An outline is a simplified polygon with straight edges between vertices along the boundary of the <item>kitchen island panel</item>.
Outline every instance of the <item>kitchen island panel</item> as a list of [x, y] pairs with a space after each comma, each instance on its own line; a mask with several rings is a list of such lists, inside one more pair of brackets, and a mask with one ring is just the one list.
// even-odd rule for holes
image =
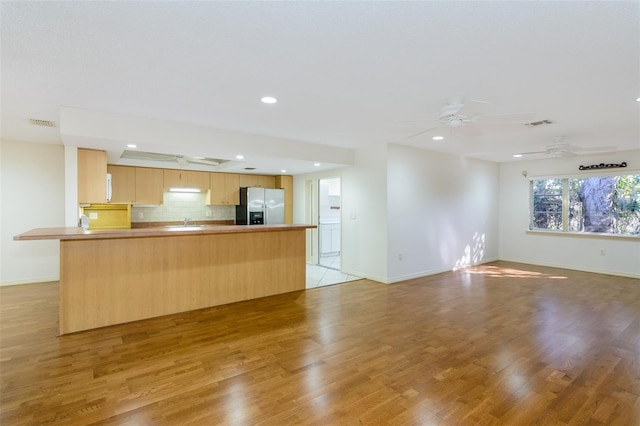
[[63, 334], [180, 312], [305, 289], [305, 229], [283, 230], [279, 232], [250, 232], [160, 236], [154, 237], [69, 240], [61, 240], [60, 318], [59, 331]]

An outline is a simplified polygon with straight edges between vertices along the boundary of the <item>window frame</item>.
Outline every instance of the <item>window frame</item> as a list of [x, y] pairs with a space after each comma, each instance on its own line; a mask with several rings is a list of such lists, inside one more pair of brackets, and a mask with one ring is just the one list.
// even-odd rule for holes
[[[550, 175], [528, 176], [529, 205], [529, 213], [527, 234], [538, 234], [574, 236], [582, 236], [621, 239], [636, 239], [640, 240], [640, 234], [634, 235], [596, 232], [574, 231], [569, 231], [569, 212], [570, 208], [569, 183], [569, 179], [584, 179], [592, 177], [615, 176], [636, 175], [640, 174], [640, 170], [636, 169], [622, 168], [598, 170], [590, 170], [587, 172], [557, 175]], [[562, 180], [562, 229], [553, 229], [533, 228], [533, 181], [550, 180]]]

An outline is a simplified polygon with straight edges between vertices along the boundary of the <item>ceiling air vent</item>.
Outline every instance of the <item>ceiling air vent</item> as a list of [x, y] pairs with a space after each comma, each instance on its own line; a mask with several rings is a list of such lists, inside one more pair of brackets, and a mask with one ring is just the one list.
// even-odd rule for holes
[[29, 121], [33, 126], [42, 127], [47, 127], [54, 128], [56, 127], [56, 123], [52, 121], [37, 119], [30, 118]]
[[546, 125], [553, 124], [553, 122], [549, 120], [542, 120], [540, 121], [526, 123], [525, 126], [530, 127], [536, 127]]
[[246, 167], [243, 169], [248, 170], [254, 170], [257, 168], [253, 167]]

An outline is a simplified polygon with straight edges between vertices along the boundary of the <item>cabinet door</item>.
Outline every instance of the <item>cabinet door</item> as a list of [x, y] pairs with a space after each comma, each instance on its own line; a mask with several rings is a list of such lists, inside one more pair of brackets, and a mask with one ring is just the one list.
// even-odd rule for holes
[[164, 169], [163, 179], [165, 188], [198, 188], [202, 190], [206, 190], [210, 188], [209, 176], [209, 172], [188, 171], [171, 169]]
[[239, 193], [240, 183], [238, 174], [225, 174], [225, 185], [226, 205], [239, 205]]
[[151, 204], [158, 205], [163, 203], [163, 186], [164, 178], [162, 169], [138, 167], [135, 168], [136, 176], [136, 204]]
[[210, 185], [211, 189], [208, 202], [209, 205], [237, 205], [239, 202], [239, 174], [218, 173], [214, 173], [210, 173]]
[[260, 187], [269, 188], [276, 188], [275, 181], [275, 176], [258, 175], [258, 179], [259, 185]]
[[212, 205], [225, 205], [225, 195], [226, 191], [225, 178], [225, 174], [221, 173], [210, 173], [210, 191], [209, 198], [207, 204]]
[[108, 165], [107, 168], [107, 172], [111, 174], [112, 196], [110, 202], [113, 203], [117, 203], [134, 204], [136, 197], [136, 172], [135, 167]]
[[181, 170], [169, 169], [163, 169], [163, 184], [165, 188], [182, 188], [187, 186], [186, 175], [183, 180], [183, 173]]
[[204, 191], [208, 190], [210, 187], [210, 172], [192, 171], [182, 172], [185, 173], [187, 178], [187, 187], [192, 188], [198, 188]]
[[320, 236], [320, 255], [328, 254], [332, 252], [332, 240], [331, 235], [332, 231], [331, 230], [330, 225], [321, 225]]
[[334, 252], [340, 252], [340, 225], [338, 224], [334, 224], [336, 225], [332, 225], [331, 232], [331, 251]]
[[97, 203], [106, 203], [106, 187], [107, 157], [105, 151], [86, 149], [77, 149], [78, 180], [77, 182], [78, 190], [78, 203], [82, 204]]
[[257, 175], [247, 174], [240, 174], [239, 179], [240, 187], [257, 187], [259, 182]]
[[255, 187], [272, 188], [276, 188], [275, 183], [275, 176], [260, 175], [246, 174], [240, 174], [240, 187]]

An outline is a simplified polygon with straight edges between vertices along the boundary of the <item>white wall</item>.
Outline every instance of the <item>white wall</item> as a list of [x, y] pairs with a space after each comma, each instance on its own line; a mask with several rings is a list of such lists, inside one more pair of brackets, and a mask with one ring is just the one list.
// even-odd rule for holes
[[[627, 168], [609, 170], [609, 172], [634, 174], [640, 172], [640, 150], [626, 152], [581, 156], [565, 159], [550, 159], [505, 163], [500, 164], [500, 227], [499, 258], [504, 260], [625, 276], [640, 277], [640, 243], [639, 239], [581, 235], [577, 236], [533, 233], [527, 233], [529, 222], [529, 180], [533, 177], [551, 177], [561, 175], [575, 175], [588, 176], [591, 172], [579, 172], [578, 167], [582, 165], [628, 162]], [[523, 176], [522, 171], [527, 171], [528, 178]], [[602, 248], [606, 254], [600, 255]]]
[[342, 228], [341, 232], [342, 240], [341, 244], [342, 256], [341, 263], [342, 271], [348, 274], [363, 277], [382, 282], [387, 282], [388, 273], [387, 268], [387, 172], [387, 145], [381, 145], [357, 151], [355, 157], [355, 166], [343, 169], [342, 176]]
[[470, 159], [398, 145], [388, 145], [388, 180], [387, 184], [388, 200], [388, 281], [392, 282], [441, 272], [464, 266], [496, 260], [498, 256], [498, 200], [499, 168], [496, 163]]
[[[342, 271], [349, 274], [382, 282], [387, 281], [386, 190], [386, 145], [381, 145], [370, 149], [357, 151], [355, 157], [355, 166], [350, 167], [294, 176], [294, 223], [306, 223], [305, 218], [305, 182], [310, 179], [316, 183], [319, 179], [335, 177], [341, 177], [341, 265]], [[317, 200], [317, 186], [313, 195]]]
[[21, 142], [0, 141], [0, 198], [2, 214], [1, 219], [0, 285], [6, 285], [59, 280], [59, 241], [13, 241], [13, 236], [34, 228], [45, 227], [65, 227], [65, 218], [64, 147], [60, 145], [37, 144]]

